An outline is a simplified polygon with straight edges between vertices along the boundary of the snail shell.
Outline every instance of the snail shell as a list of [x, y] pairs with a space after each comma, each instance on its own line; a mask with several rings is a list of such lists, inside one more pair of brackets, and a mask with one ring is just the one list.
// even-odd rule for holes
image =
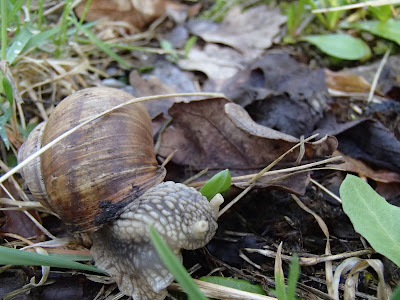
[[[38, 158], [23, 168], [22, 175], [35, 198], [48, 208], [58, 214], [71, 232], [92, 232], [114, 219], [122, 212], [127, 205], [139, 197], [151, 187], [161, 182], [165, 176], [165, 169], [157, 164], [153, 150], [154, 146], [152, 134], [151, 120], [145, 108], [140, 103], [125, 106], [90, 123], [67, 137], [52, 147]], [[56, 108], [46, 123], [38, 126], [18, 153], [18, 160], [21, 161], [68, 130], [88, 119], [108, 109], [132, 99], [131, 95], [117, 89], [98, 87], [81, 90], [65, 98]]]

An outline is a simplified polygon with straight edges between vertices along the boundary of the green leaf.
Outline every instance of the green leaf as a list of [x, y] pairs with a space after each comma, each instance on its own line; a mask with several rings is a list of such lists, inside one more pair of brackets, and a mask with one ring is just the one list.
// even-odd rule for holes
[[201, 188], [200, 193], [204, 196], [209, 200], [211, 200], [216, 194], [225, 192], [230, 188], [231, 184], [231, 175], [228, 169], [224, 169], [226, 170], [221, 171], [215, 175]]
[[160, 257], [165, 265], [174, 276], [175, 278], [181, 285], [190, 298], [198, 300], [208, 300], [193, 281], [188, 273], [178, 259], [163, 240], [156, 230], [151, 226], [149, 226], [150, 236], [153, 243]]
[[356, 231], [366, 238], [367, 240], [376, 251], [382, 254], [391, 260], [400, 267], [400, 207], [389, 204], [386, 200], [375, 192], [368, 184], [358, 177], [351, 175], [347, 175], [340, 187], [340, 195], [343, 202], [343, 208], [345, 212], [349, 217]]
[[6, 55], [6, 60], [11, 64], [13, 63], [15, 59], [22, 51], [26, 45], [33, 35], [29, 30], [27, 27], [24, 27], [17, 35], [13, 40], [12, 44], [10, 46], [7, 50]]
[[60, 30], [60, 25], [57, 26], [48, 30], [42, 31], [32, 37], [31, 38], [25, 46], [23, 50], [24, 51], [28, 50], [31, 48], [35, 47], [40, 46], [47, 40], [51, 37], [57, 34]]
[[10, 119], [12, 114], [13, 106], [13, 94], [12, 87], [10, 83], [7, 78], [3, 76], [2, 79], [2, 83], [4, 92], [8, 101], [9, 101], [9, 106], [6, 110], [1, 104], [1, 110], [3, 111], [3, 115], [0, 116], [0, 137], [3, 141], [7, 149], [9, 149], [10, 145], [10, 143], [4, 126]]
[[262, 284], [253, 284], [245, 280], [227, 277], [213, 276], [205, 276], [198, 279], [207, 282], [216, 284], [227, 287], [234, 288], [239, 290], [248, 292], [262, 295], [266, 295], [266, 294], [261, 285]]
[[15, 265], [38, 266], [46, 266], [62, 268], [73, 269], [77, 269], [95, 272], [100, 273], [105, 273], [94, 266], [82, 264], [59, 256], [55, 257], [40, 254], [31, 252], [4, 247], [0, 245], [0, 264], [7, 265]]
[[400, 298], [400, 282], [397, 287], [394, 291], [392, 295], [391, 296], [390, 300], [399, 300]]
[[367, 31], [373, 34], [395, 42], [400, 46], [400, 20], [389, 19], [385, 22], [379, 21], [367, 21], [357, 22], [349, 24], [343, 25], [344, 28], [349, 28], [362, 30]]
[[0, 137], [3, 141], [7, 149], [8, 150], [10, 146], [10, 143], [6, 132], [5, 129], [4, 125], [1, 125], [0, 123]]
[[195, 44], [196, 44], [197, 38], [196, 36], [191, 36], [187, 41], [185, 44], [184, 49], [184, 56], [187, 57], [190, 51]]
[[11, 84], [7, 78], [5, 77], [3, 77], [2, 80], [3, 87], [6, 97], [10, 104], [10, 107], [12, 107], [13, 101], [13, 92]]
[[275, 283], [276, 295], [278, 299], [279, 300], [290, 300], [292, 299], [287, 299], [286, 288], [285, 289], [284, 277], [279, 272], [275, 272]]
[[327, 54], [341, 59], [351, 60], [355, 60], [366, 59], [370, 57], [371, 51], [367, 44], [360, 39], [344, 34], [328, 34], [326, 35], [311, 35], [302, 37], [301, 40], [306, 41], [316, 46], [322, 51]]
[[290, 263], [289, 270], [287, 285], [287, 299], [290, 300], [295, 299], [295, 296], [296, 288], [300, 273], [300, 267], [297, 254], [294, 254], [292, 258]]

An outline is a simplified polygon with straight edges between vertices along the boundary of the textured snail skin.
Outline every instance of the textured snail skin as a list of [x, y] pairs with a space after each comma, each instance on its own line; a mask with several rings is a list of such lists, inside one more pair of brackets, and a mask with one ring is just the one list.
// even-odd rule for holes
[[163, 238], [174, 253], [182, 262], [181, 249], [195, 249], [205, 246], [213, 237], [217, 228], [217, 220], [219, 205], [224, 201], [221, 195], [219, 199], [210, 202], [197, 191], [182, 184], [171, 182], [163, 182], [146, 191], [141, 197], [130, 204], [125, 211], [114, 221], [110, 225], [106, 225], [92, 235], [93, 239], [93, 245], [91, 251], [97, 266], [110, 274], [116, 281], [121, 292], [132, 297], [136, 300], [163, 300], [167, 294], [167, 288], [173, 280], [173, 276], [162, 263], [151, 241], [148, 230], [149, 224], [153, 226]]

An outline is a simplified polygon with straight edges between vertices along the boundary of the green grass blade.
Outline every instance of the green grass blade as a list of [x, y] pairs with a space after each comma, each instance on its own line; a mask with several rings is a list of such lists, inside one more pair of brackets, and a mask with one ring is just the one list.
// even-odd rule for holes
[[276, 296], [278, 300], [290, 300], [286, 298], [286, 290], [284, 281], [284, 277], [278, 272], [275, 271], [275, 284]]
[[126, 68], [131, 68], [131, 65], [121, 57], [112, 50], [107, 44], [100, 40], [93, 34], [72, 17], [70, 19], [73, 24], [81, 31], [94, 43], [103, 51], [116, 61]]
[[8, 20], [8, 16], [7, 5], [6, 0], [0, 0], [1, 18], [1, 58], [3, 61], [6, 57], [7, 41], [7, 34]]
[[58, 26], [51, 29], [43, 31], [31, 37], [31, 38], [25, 46], [23, 50], [24, 51], [26, 51], [34, 47], [36, 47], [40, 46], [47, 40], [58, 33], [59, 33], [60, 27], [61, 26]]
[[7, 265], [16, 265], [39, 266], [46, 266], [71, 269], [76, 269], [90, 271], [100, 273], [105, 273], [94, 266], [87, 265], [83, 264], [64, 258], [58, 256], [54, 257], [31, 252], [4, 247], [0, 245], [0, 264]]
[[287, 300], [291, 300], [295, 299], [295, 296], [296, 288], [300, 273], [300, 267], [298, 261], [298, 257], [295, 253], [292, 258], [289, 269], [288, 279], [287, 288]]
[[29, 30], [27, 27], [31, 25], [28, 23], [25, 27], [21, 29], [21, 30], [13, 40], [12, 44], [10, 46], [7, 50], [6, 57], [6, 59], [11, 65], [17, 57], [22, 51], [26, 46], [26, 45], [29, 41], [33, 35]]
[[208, 179], [207, 183], [200, 189], [200, 193], [204, 196], [209, 200], [210, 200], [218, 193], [223, 193], [227, 191], [230, 187], [231, 185], [231, 175], [228, 169], [226, 169], [214, 175], [209, 181]]
[[10, 20], [13, 20], [14, 16], [15, 18], [16, 13], [20, 11], [23, 4], [25, 0], [18, 0], [14, 5], [11, 11], [8, 16], [9, 21]]
[[185, 291], [191, 299], [202, 300], [208, 300], [193, 281], [190, 276], [186, 270], [166, 244], [156, 230], [151, 226], [149, 228], [151, 238], [154, 245], [160, 257], [165, 265], [174, 276], [175, 278], [181, 285]]
[[58, 36], [58, 40], [57, 42], [58, 46], [56, 51], [55, 52], [55, 57], [60, 57], [60, 55], [64, 52], [66, 41], [67, 43], [67, 32], [69, 24], [68, 19], [69, 21], [68, 15], [70, 12], [70, 6], [72, 5], [72, 1], [70, 0], [65, 0], [65, 2], [63, 12], [61, 17], [60, 30]]

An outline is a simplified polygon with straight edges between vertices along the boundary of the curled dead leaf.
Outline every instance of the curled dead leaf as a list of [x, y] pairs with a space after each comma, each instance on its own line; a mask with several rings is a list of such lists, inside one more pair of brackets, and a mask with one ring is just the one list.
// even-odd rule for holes
[[[172, 124], [162, 134], [159, 155], [166, 157], [175, 150], [177, 151], [172, 160], [178, 164], [191, 166], [197, 169], [209, 168], [214, 169], [242, 169], [261, 168], [266, 166], [300, 141], [296, 138], [257, 124], [251, 119], [243, 108], [224, 98], [215, 98], [187, 103], [176, 103], [169, 109], [169, 113], [173, 118]], [[316, 142], [306, 143], [304, 156], [305, 160], [331, 155], [338, 145], [335, 137], [329, 136]], [[295, 162], [299, 154], [298, 149], [286, 155], [283, 161], [290, 162]]]

